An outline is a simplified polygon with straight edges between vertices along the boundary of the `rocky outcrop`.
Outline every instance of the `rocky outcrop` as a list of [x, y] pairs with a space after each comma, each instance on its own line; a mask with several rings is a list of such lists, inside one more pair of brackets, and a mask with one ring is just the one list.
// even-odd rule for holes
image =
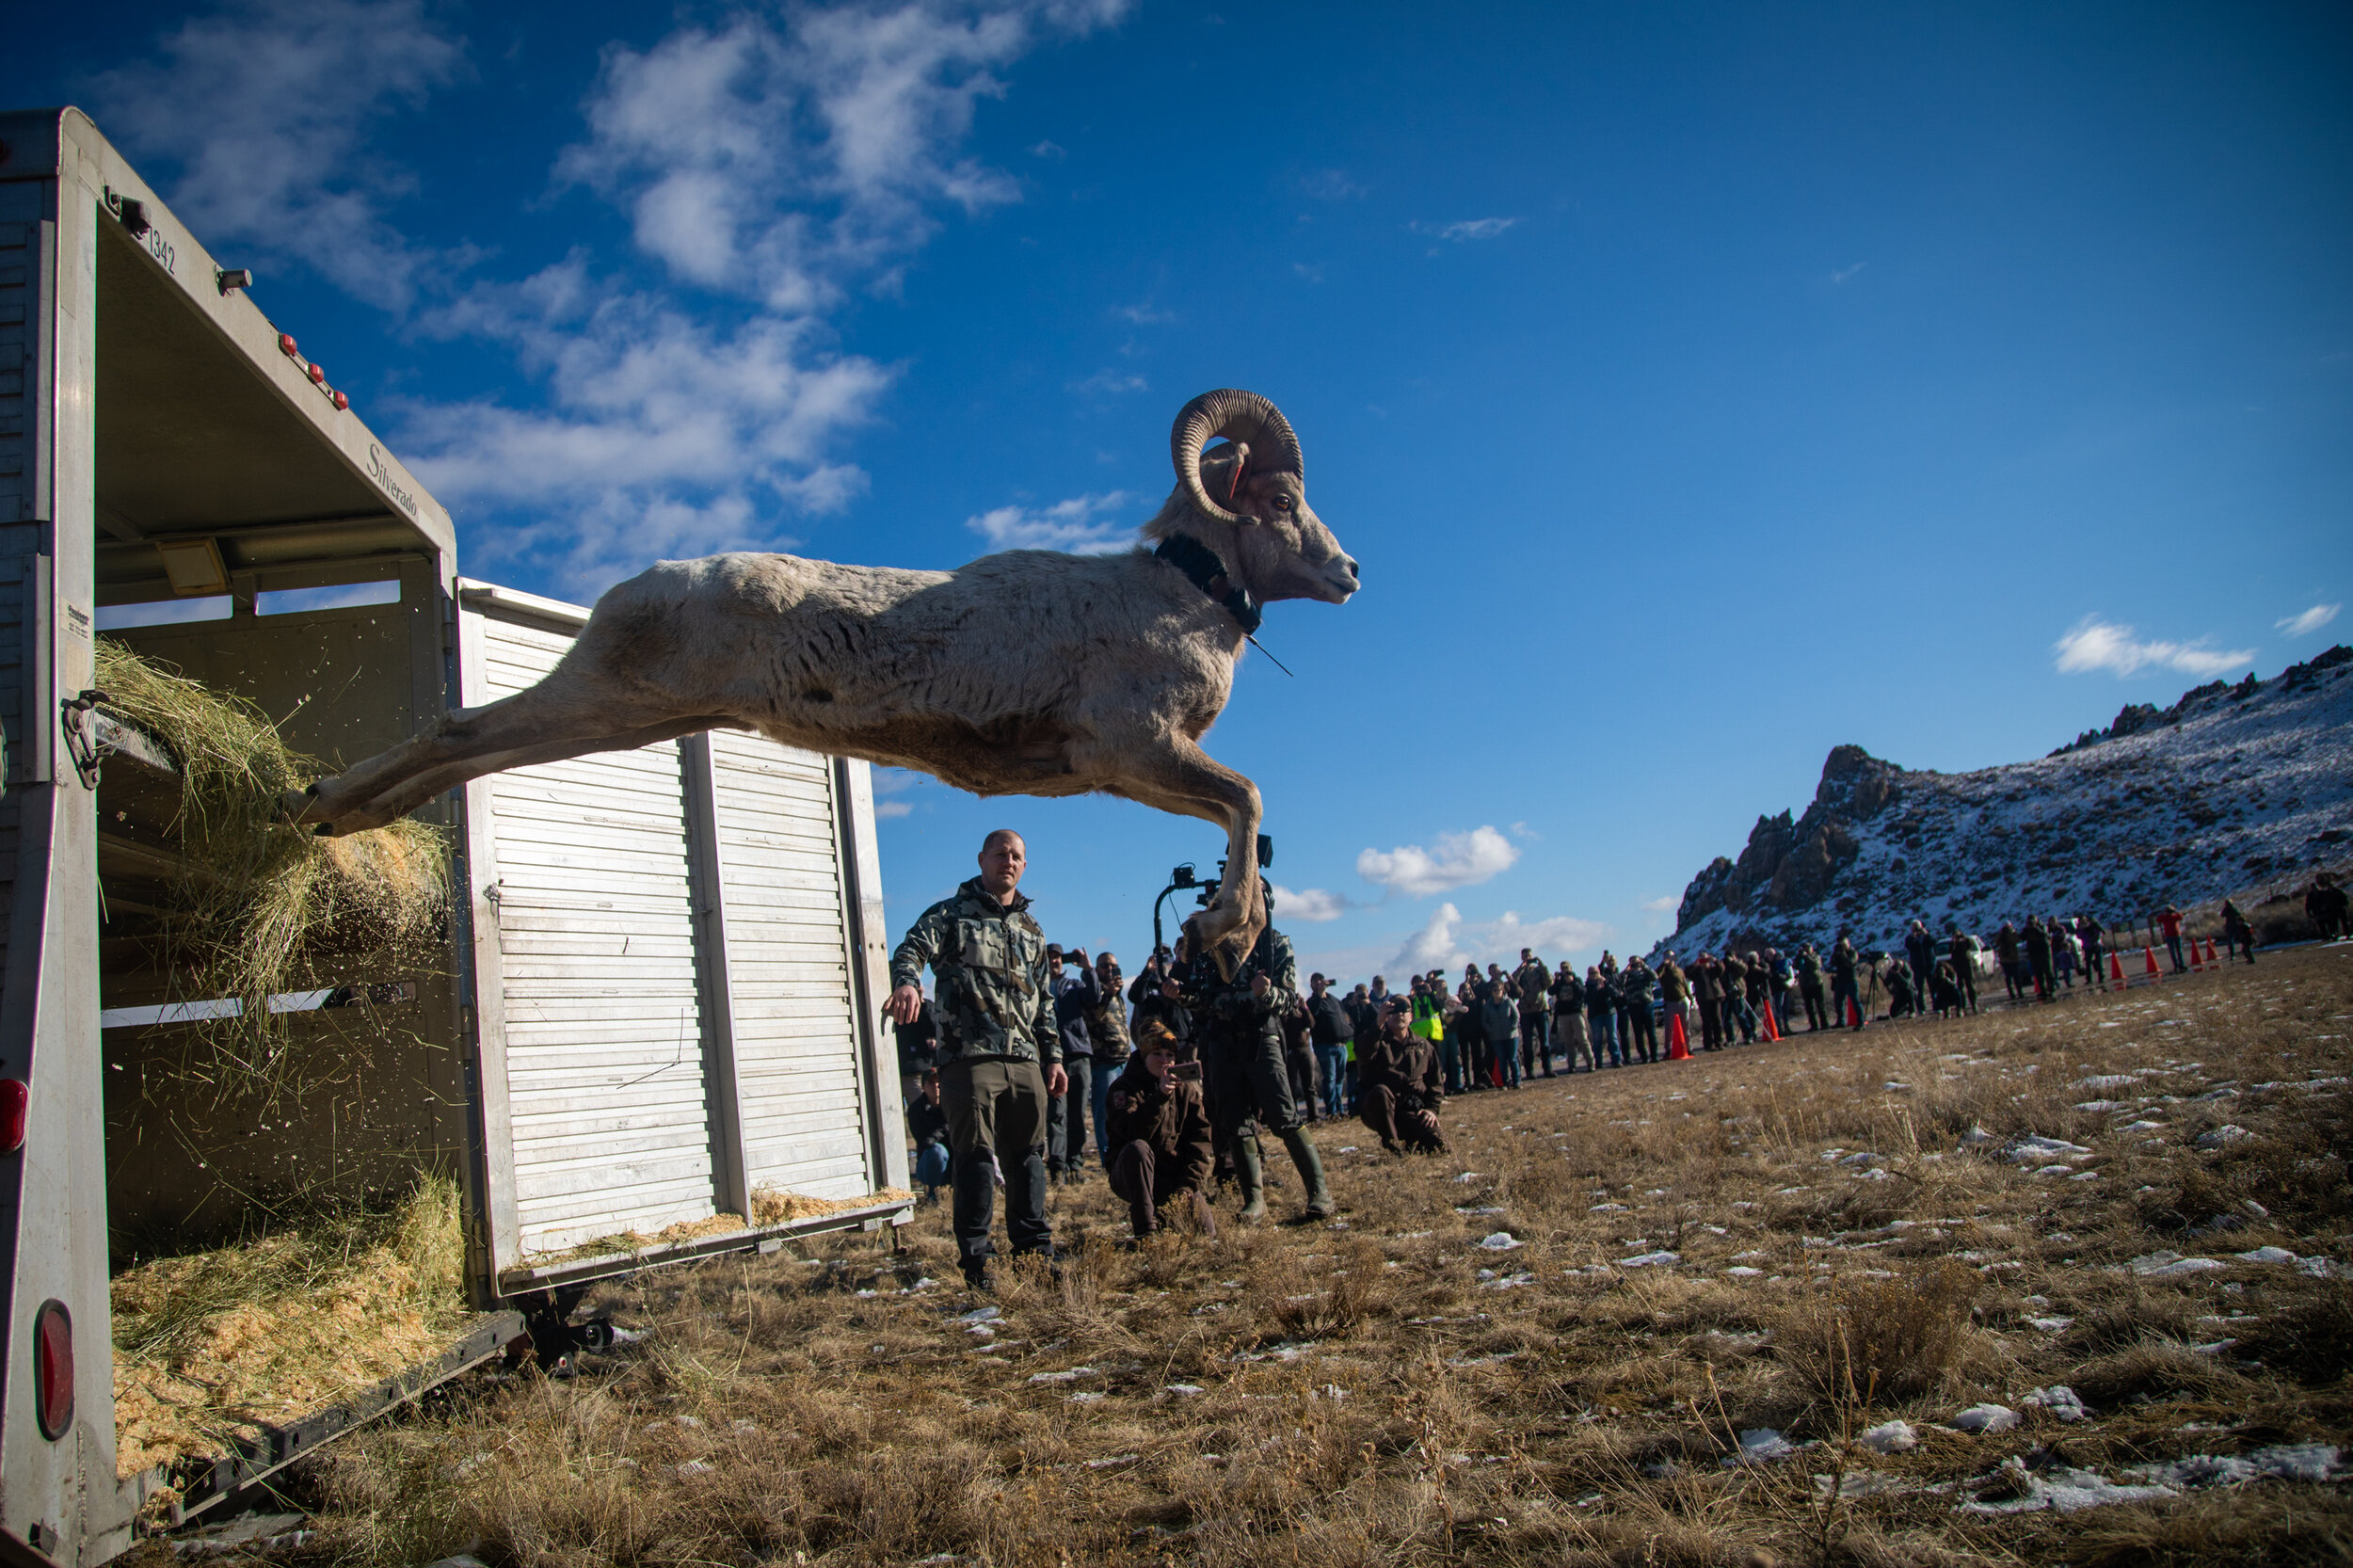
[[1864, 940], [1891, 945], [1913, 917], [1979, 932], [2029, 913], [2093, 912], [2111, 921], [2133, 920], [2168, 900], [2185, 905], [2339, 861], [2353, 835], [2353, 650], [2340, 646], [2269, 680], [2215, 681], [2189, 691], [2169, 708], [2128, 704], [2110, 725], [2041, 760], [1955, 775], [1909, 771], [1849, 744], [1833, 749], [1806, 810], [1759, 816], [1738, 856], [1714, 858], [1686, 888], [1671, 944], [1680, 950], [1830, 940], [1846, 925]]
[[1720, 909], [1743, 917], [1795, 912], [1821, 901], [1839, 872], [1860, 852], [1855, 827], [1879, 816], [1901, 794], [1903, 770], [1854, 745], [1839, 745], [1830, 752], [1813, 802], [1795, 823], [1788, 811], [1759, 818], [1737, 861], [1719, 857], [1689, 886], [1679, 907], [1679, 930]]

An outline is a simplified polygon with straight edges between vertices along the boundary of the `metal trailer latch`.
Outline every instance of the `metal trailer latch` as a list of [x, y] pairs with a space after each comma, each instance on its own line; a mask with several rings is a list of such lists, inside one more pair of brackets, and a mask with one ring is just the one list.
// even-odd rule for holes
[[83, 691], [73, 697], [61, 700], [61, 722], [68, 754], [83, 785], [93, 792], [99, 787], [105, 752], [89, 731], [88, 716], [108, 695], [92, 687]]

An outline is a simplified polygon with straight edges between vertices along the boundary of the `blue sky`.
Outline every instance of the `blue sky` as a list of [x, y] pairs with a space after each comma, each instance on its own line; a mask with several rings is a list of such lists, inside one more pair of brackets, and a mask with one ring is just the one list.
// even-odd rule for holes
[[[1167, 424], [1193, 392], [1240, 384], [1275, 398], [1302, 434], [1312, 504], [1365, 569], [1349, 606], [1277, 605], [1261, 636], [1295, 677], [1250, 654], [1209, 749], [1264, 790], [1285, 925], [1308, 962], [1357, 978], [1413, 963], [1647, 947], [1694, 871], [1739, 846], [1757, 813], [1804, 805], [1833, 744], [1949, 771], [2039, 755], [2131, 702], [2310, 656], [2345, 633], [2326, 614], [2353, 590], [2353, 21], [2341, 6], [1254, 6], [1066, 0], [792, 8], [499, 7], [325, 0], [177, 10], [98, 3], [13, 21], [8, 99], [87, 106], [223, 262], [258, 269], [255, 296], [451, 506], [469, 573], [583, 600], [654, 559], [749, 546], [861, 563], [946, 568], [1006, 545], [1112, 546], [1167, 493]], [[921, 778], [883, 777], [885, 883], [895, 924], [967, 874], [983, 830], [1018, 825], [1048, 935], [1135, 957], [1168, 867], [1219, 857], [1216, 830], [1114, 801], [974, 801]]]

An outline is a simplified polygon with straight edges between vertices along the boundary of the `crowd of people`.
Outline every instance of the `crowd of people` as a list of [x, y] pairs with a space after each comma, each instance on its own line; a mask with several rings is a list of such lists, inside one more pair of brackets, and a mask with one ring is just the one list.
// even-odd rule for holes
[[[1458, 982], [1434, 969], [1392, 991], [1383, 975], [1343, 991], [1320, 972], [1300, 991], [1289, 939], [1271, 926], [1233, 973], [1178, 945], [1155, 952], [1131, 980], [1113, 955], [1048, 943], [1017, 888], [1027, 859], [1019, 836], [1001, 829], [983, 844], [979, 875], [921, 915], [894, 953], [892, 1000], [917, 1151], [913, 1176], [930, 1197], [950, 1189], [962, 1268], [976, 1288], [988, 1286], [994, 1192], [1004, 1190], [1012, 1250], [1052, 1256], [1045, 1191], [1100, 1174], [1127, 1205], [1136, 1238], [1151, 1236], [1174, 1216], [1214, 1235], [1212, 1196], [1232, 1188], [1243, 1221], [1265, 1217], [1265, 1132], [1281, 1144], [1305, 1194], [1302, 1221], [1328, 1219], [1335, 1210], [1310, 1126], [1353, 1115], [1392, 1153], [1445, 1150], [1440, 1113], [1449, 1096], [1516, 1089], [1533, 1077], [1618, 1069], [1781, 1038], [1801, 1013], [1807, 1032], [1918, 1016], [1976, 1014], [1984, 945], [1953, 924], [1941, 938], [1913, 920], [1897, 952], [1865, 952], [1843, 930], [1826, 954], [1807, 941], [1786, 955], [1772, 946], [1620, 961], [1607, 951], [1582, 972], [1522, 948], [1517, 967], [1466, 965]], [[2013, 1003], [2055, 1002], [2077, 987], [2109, 989], [2116, 936], [2090, 915], [2006, 920], [1991, 938], [1991, 961]], [[2325, 937], [2345, 934], [2345, 894], [2324, 874], [2306, 905]], [[2177, 973], [2186, 971], [2183, 912], [2169, 904], [2152, 917]], [[2254, 962], [2255, 930], [2233, 902], [2220, 910], [2233, 958]], [[936, 1000], [921, 994], [927, 966]]]

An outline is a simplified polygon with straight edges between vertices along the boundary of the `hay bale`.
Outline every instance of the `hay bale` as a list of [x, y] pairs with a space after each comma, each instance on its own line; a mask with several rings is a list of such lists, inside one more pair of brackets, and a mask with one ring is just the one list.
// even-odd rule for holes
[[231, 1442], [311, 1415], [445, 1351], [467, 1315], [460, 1196], [454, 1180], [429, 1176], [392, 1208], [341, 1207], [226, 1248], [140, 1263], [114, 1278], [111, 1286], [119, 1474], [127, 1477], [188, 1459], [206, 1463], [227, 1451]]
[[163, 936], [164, 960], [185, 1000], [237, 999], [241, 1015], [196, 1027], [234, 1040], [241, 1075], [268, 1075], [282, 1054], [285, 1025], [266, 1005], [271, 995], [361, 981], [438, 959], [450, 892], [450, 852], [444, 830], [411, 819], [344, 839], [323, 840], [282, 820], [280, 797], [328, 771], [324, 763], [291, 750], [264, 713], [242, 697], [214, 690], [106, 638], [97, 643], [96, 676], [108, 712], [155, 738], [179, 765], [180, 799], [172, 824], [183, 871], [170, 882]]

